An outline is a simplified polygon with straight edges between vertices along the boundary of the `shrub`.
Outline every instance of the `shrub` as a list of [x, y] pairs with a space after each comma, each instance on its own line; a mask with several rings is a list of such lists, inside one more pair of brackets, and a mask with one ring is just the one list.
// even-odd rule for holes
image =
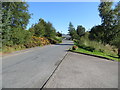
[[57, 37], [57, 36], [53, 39], [57, 41], [57, 43], [61, 43], [62, 41], [62, 37]]
[[77, 50], [78, 48], [78, 46], [74, 45], [72, 48], [72, 50]]
[[30, 42], [25, 44], [25, 47], [28, 48], [34, 47], [37, 46], [41, 46], [50, 44], [49, 40], [44, 37], [37, 37], [33, 36]]
[[116, 48], [113, 46], [106, 44], [108, 45], [104, 45], [101, 43], [96, 41], [92, 41], [87, 38], [83, 36], [83, 37], [80, 38], [80, 40], [75, 41], [75, 44], [81, 48], [85, 49], [92, 52], [96, 50], [97, 51], [104, 53], [108, 55], [113, 55], [111, 56], [116, 55], [117, 55], [117, 48]]
[[48, 38], [49, 42], [52, 44], [57, 44], [58, 42], [58, 41], [52, 38]]

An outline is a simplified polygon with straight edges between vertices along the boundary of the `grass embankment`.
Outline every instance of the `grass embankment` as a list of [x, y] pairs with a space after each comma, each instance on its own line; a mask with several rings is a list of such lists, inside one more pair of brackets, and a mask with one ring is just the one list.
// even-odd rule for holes
[[78, 52], [92, 55], [104, 57], [108, 59], [119, 61], [120, 61], [120, 59], [118, 57], [117, 52], [117, 48], [114, 47], [109, 45], [104, 45], [100, 43], [94, 41], [84, 40], [84, 42], [82, 41], [78, 41], [76, 42], [75, 40], [75, 44], [72, 48], [71, 51], [76, 52]]
[[46, 45], [53, 44], [61, 43], [62, 41], [62, 37], [57, 37], [57, 36], [54, 38], [48, 38], [50, 39], [43, 37], [37, 37], [33, 36], [29, 42], [25, 44], [18, 45], [8, 46], [3, 46], [0, 50], [0, 54], [6, 54], [21, 50], [22, 50], [35, 47], [41, 47]]

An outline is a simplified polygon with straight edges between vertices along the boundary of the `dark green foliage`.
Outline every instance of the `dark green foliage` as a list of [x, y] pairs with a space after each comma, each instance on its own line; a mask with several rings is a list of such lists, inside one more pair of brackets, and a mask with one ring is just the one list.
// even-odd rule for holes
[[[43, 19], [39, 19], [39, 22], [36, 24], [35, 24], [33, 28], [34, 30], [33, 29], [34, 36], [41, 37], [43, 37], [45, 34], [46, 23]], [[32, 27], [30, 30], [32, 31]]]
[[22, 44], [29, 42], [32, 36], [32, 35], [29, 31], [20, 29], [21, 28], [15, 28], [12, 33], [11, 39], [12, 39], [14, 45], [17, 44], [17, 45]]
[[103, 36], [102, 41], [104, 44], [111, 44], [112, 41], [114, 41], [116, 36], [118, 36], [118, 34], [120, 31], [120, 2], [118, 2], [118, 3], [114, 9], [112, 9], [113, 2], [101, 2], [101, 4], [99, 6], [100, 18], [101, 16], [102, 22], [101, 26], [104, 28], [102, 30], [103, 34], [102, 32]]
[[57, 44], [58, 42], [58, 41], [52, 38], [48, 38], [48, 40], [49, 40], [51, 44]]
[[62, 38], [60, 37], [56, 37], [52, 38], [48, 37], [48, 41], [49, 40], [51, 44], [57, 44], [62, 42]]
[[62, 33], [61, 33], [58, 31], [56, 35], [59, 37], [62, 37]]
[[85, 33], [85, 29], [82, 25], [78, 25], [77, 28], [77, 33], [80, 37], [84, 35]]
[[89, 37], [90, 40], [94, 40], [100, 42], [102, 42], [104, 38], [103, 26], [99, 25], [97, 26], [92, 27], [91, 32], [90, 30], [89, 34], [90, 32]]
[[[11, 27], [15, 27], [24, 28], [25, 29], [28, 23], [30, 18], [30, 14], [28, 12], [28, 4], [25, 2], [3, 2], [2, 5], [3, 14], [2, 18], [2, 22], [5, 23], [6, 19], [10, 18], [9, 19], [10, 25]], [[10, 17], [8, 13], [12, 14], [10, 15]]]
[[82, 45], [78, 45], [79, 48], [82, 48], [89, 51], [93, 52], [95, 49], [94, 47]]
[[45, 37], [50, 38], [54, 38], [56, 35], [56, 30], [53, 26], [52, 23], [48, 22], [49, 23], [46, 23], [45, 36]]
[[101, 2], [101, 4], [100, 4], [98, 9], [100, 13], [101, 14], [99, 14], [102, 20], [102, 22], [103, 30], [102, 28], [104, 39], [103, 37], [102, 41], [104, 44], [108, 44], [111, 40], [111, 33], [113, 32], [111, 32], [113, 28], [112, 28], [114, 16], [114, 13], [112, 8], [113, 2]]
[[53, 26], [52, 23], [48, 22], [46, 22], [42, 19], [39, 19], [39, 22], [37, 24], [33, 25], [31, 25], [33, 26], [29, 29], [31, 33], [35, 36], [40, 37], [53, 38], [56, 36], [56, 30]]
[[2, 39], [3, 45], [10, 46], [17, 44], [20, 44], [25, 43], [25, 40], [23, 40], [29, 38], [29, 35], [27, 34], [31, 34], [26, 32], [28, 31], [25, 31], [26, 26], [28, 23], [30, 16], [30, 14], [28, 12], [28, 7], [27, 3], [23, 2], [2, 2]]
[[111, 41], [111, 44], [117, 46], [115, 47], [120, 48], [120, 32], [116, 35], [115, 36], [114, 40]]
[[99, 42], [101, 42], [105, 45], [106, 44], [116, 45], [114, 46], [118, 47], [120, 43], [119, 42], [118, 36], [120, 36], [119, 31], [120, 33], [120, 2], [118, 2], [118, 3], [114, 9], [112, 8], [113, 2], [101, 2], [101, 5], [100, 3], [98, 10], [99, 8], [99, 13], [101, 14], [99, 14], [102, 20], [102, 24], [97, 26], [95, 26], [91, 29], [90, 34], [89, 36], [90, 40], [95, 40]]
[[[62, 39], [56, 38], [56, 31], [52, 24], [53, 23], [47, 22], [46, 23], [43, 19], [39, 19], [39, 22], [37, 24], [33, 25], [32, 26], [29, 30], [25, 30], [28, 23], [31, 15], [29, 14], [28, 9], [28, 4], [25, 2], [0, 2], [0, 7], [1, 5], [0, 12], [0, 32], [2, 35], [2, 43], [4, 50], [2, 51], [8, 52], [13, 50], [18, 50], [24, 48], [29, 48], [42, 45], [46, 45], [50, 43], [49, 42], [47, 38], [51, 38], [52, 41], [54, 41], [54, 43], [60, 43]], [[4, 48], [8, 48], [9, 49], [6, 49]], [[20, 46], [21, 48], [18, 47]], [[15, 49], [18, 48], [20, 49]]]
[[120, 49], [120, 3], [119, 1], [114, 10], [115, 15], [113, 16], [115, 16], [114, 20], [114, 24], [113, 29], [114, 30], [113, 33], [112, 38], [113, 36], [113, 38], [110, 43], [113, 45], [114, 45], [118, 48]]
[[70, 21], [68, 29], [69, 33], [69, 35], [70, 35], [72, 39], [78, 39], [79, 37], [74, 27]]

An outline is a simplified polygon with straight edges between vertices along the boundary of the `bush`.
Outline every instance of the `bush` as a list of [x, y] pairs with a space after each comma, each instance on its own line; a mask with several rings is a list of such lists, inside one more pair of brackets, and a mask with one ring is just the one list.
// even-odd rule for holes
[[58, 42], [58, 41], [52, 38], [48, 38], [49, 42], [52, 44], [57, 44]]
[[62, 37], [57, 37], [57, 35], [54, 39], [59, 43], [63, 42], [62, 41]]
[[75, 41], [75, 44], [81, 48], [85, 49], [92, 52], [96, 50], [97, 51], [104, 53], [108, 55], [113, 55], [111, 56], [116, 55], [117, 55], [117, 48], [113, 46], [106, 44], [108, 45], [104, 45], [101, 43], [96, 41], [92, 41], [88, 39], [90, 38], [87, 38], [83, 36], [83, 37], [80, 38], [80, 40]]
[[30, 38], [31, 40], [32, 34], [27, 30], [25, 30], [18, 28], [14, 29], [13, 28], [11, 39], [13, 41], [13, 45], [17, 45], [24, 44], [28, 42], [29, 42]]
[[72, 48], [72, 50], [77, 50], [78, 48], [78, 46], [74, 45]]
[[52, 44], [57, 44], [62, 42], [62, 37], [55, 37], [53, 38], [48, 38], [49, 42]]
[[26, 48], [29, 48], [37, 46], [41, 46], [50, 44], [49, 40], [44, 37], [37, 37], [33, 36], [30, 42], [26, 44], [25, 45]]

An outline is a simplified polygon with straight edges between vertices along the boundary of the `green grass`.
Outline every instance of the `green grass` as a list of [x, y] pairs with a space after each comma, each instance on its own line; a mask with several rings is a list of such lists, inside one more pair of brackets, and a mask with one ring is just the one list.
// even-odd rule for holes
[[93, 51], [93, 52], [86, 50], [82, 48], [78, 48], [77, 50], [73, 50], [71, 51], [84, 53], [88, 54], [100, 56], [105, 57], [109, 59], [116, 60], [116, 61], [120, 61], [120, 58], [119, 60], [117, 55], [111, 55], [97, 51]]

